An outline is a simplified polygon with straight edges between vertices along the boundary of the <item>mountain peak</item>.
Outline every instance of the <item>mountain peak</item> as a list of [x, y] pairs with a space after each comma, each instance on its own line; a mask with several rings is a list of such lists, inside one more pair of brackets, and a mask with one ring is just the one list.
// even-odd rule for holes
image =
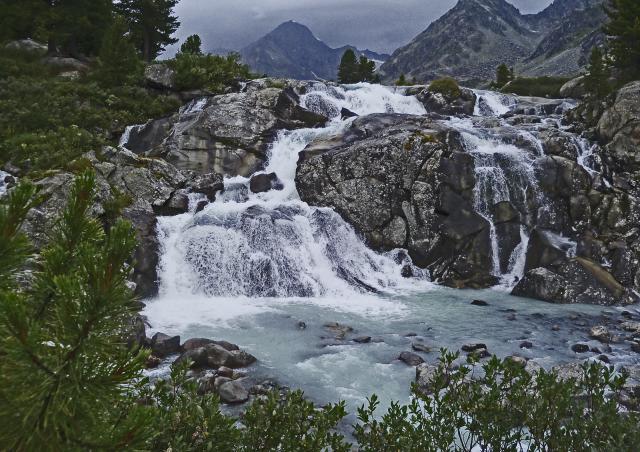
[[289, 20], [278, 25], [274, 30], [269, 33], [270, 35], [275, 34], [287, 33], [288, 34], [295, 33], [301, 35], [307, 35], [315, 37], [309, 27], [293, 20]]
[[337, 68], [345, 50], [350, 47], [359, 55], [363, 54], [369, 58], [378, 61], [384, 61], [388, 56], [369, 51], [361, 51], [352, 46], [344, 46], [334, 50], [316, 37], [308, 27], [300, 23], [291, 20], [281, 24], [265, 36], [241, 50], [242, 59], [255, 71], [278, 77], [287, 77], [299, 79], [335, 79], [337, 75]]
[[[583, 63], [585, 51], [590, 51], [590, 44], [601, 25], [600, 13], [588, 9], [606, 0], [556, 0], [541, 13], [525, 15], [505, 0], [458, 0], [457, 4], [439, 19], [435, 21], [409, 44], [397, 50], [381, 69], [382, 76], [389, 81], [396, 79], [401, 73], [425, 81], [444, 76], [455, 77], [468, 84], [479, 84], [494, 77], [496, 67], [503, 63], [526, 72], [568, 76], [578, 73]], [[530, 57], [543, 56], [533, 67], [525, 63]]]

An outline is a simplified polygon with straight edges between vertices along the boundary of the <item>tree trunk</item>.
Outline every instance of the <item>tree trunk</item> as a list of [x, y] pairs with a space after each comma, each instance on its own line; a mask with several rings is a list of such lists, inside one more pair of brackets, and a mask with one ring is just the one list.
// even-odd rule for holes
[[146, 62], [151, 62], [152, 58], [151, 51], [151, 40], [149, 31], [145, 28], [143, 31], [143, 57]]
[[56, 55], [57, 51], [55, 39], [53, 36], [49, 36], [47, 44], [48, 45], [48, 49], [47, 54], [51, 56]]

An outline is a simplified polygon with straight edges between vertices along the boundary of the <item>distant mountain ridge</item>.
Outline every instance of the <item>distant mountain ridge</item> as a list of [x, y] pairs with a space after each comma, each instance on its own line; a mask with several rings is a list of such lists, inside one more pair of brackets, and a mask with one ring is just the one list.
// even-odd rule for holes
[[503, 63], [516, 67], [516, 72], [525, 75], [546, 75], [569, 76], [576, 75], [585, 66], [590, 49], [603, 38], [600, 30], [606, 19], [602, 6], [603, 0], [556, 0], [544, 10], [536, 14], [524, 14], [505, 0], [460, 0], [455, 6], [407, 45], [395, 51], [379, 71], [387, 81], [395, 80], [400, 74], [426, 81], [442, 76], [452, 76], [472, 85], [493, 79], [497, 65]]
[[337, 70], [341, 57], [347, 49], [353, 49], [357, 55], [364, 55], [368, 58], [380, 62], [385, 61], [390, 55], [377, 53], [369, 50], [359, 50], [352, 46], [344, 46], [336, 49], [332, 48], [314, 36], [309, 28], [294, 21], [289, 21], [280, 25], [275, 29], [255, 42], [242, 49], [240, 53], [244, 62], [249, 65], [254, 72], [266, 74], [270, 76], [291, 78], [304, 80], [315, 79], [334, 80], [337, 76]]

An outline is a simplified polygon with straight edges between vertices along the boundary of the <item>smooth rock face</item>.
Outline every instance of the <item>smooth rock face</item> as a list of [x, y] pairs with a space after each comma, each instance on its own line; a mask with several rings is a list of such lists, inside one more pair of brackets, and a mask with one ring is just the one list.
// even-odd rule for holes
[[269, 80], [250, 81], [242, 92], [234, 93], [195, 100], [181, 109], [179, 113], [170, 118], [160, 119], [132, 129], [124, 146], [138, 154], [161, 157], [183, 170], [191, 170], [199, 174], [212, 173], [228, 176], [249, 176], [263, 167], [269, 146], [279, 130], [321, 126], [326, 123], [327, 118], [304, 109], [299, 104], [299, 92], [305, 85], [301, 82], [297, 83], [289, 82], [285, 88], [271, 87], [273, 82]]
[[435, 280], [454, 287], [486, 287], [495, 283], [495, 278], [491, 275], [489, 223], [472, 208], [472, 199], [475, 182], [474, 162], [472, 156], [464, 152], [458, 133], [429, 118], [395, 114], [378, 114], [357, 118], [345, 133], [326, 142], [319, 140], [312, 143], [300, 154], [296, 176], [296, 185], [302, 199], [312, 205], [334, 208], [346, 220], [365, 236], [370, 246], [379, 250], [406, 248], [417, 265], [428, 268]]

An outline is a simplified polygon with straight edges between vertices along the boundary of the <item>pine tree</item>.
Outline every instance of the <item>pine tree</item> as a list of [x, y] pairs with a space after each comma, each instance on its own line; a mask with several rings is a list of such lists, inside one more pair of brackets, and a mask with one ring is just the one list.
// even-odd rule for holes
[[609, 4], [605, 7], [609, 20], [604, 29], [609, 37], [608, 43], [613, 65], [620, 70], [620, 75], [628, 80], [632, 80], [640, 78], [640, 2], [637, 0], [609, 0]]
[[399, 78], [396, 82], [396, 86], [406, 86], [407, 84], [407, 82], [406, 77], [404, 73], [402, 73]]
[[83, 54], [94, 55], [99, 51], [104, 34], [111, 22], [113, 6], [112, 0], [44, 0], [46, 4], [41, 16], [35, 19], [46, 32], [50, 52], [55, 52], [58, 48], [65, 54], [76, 56]]
[[17, 284], [15, 276], [23, 270], [28, 253], [27, 240], [19, 232], [19, 228], [33, 202], [34, 188], [28, 185], [17, 187], [0, 207], [0, 359], [0, 442], [4, 450], [117, 450], [140, 446], [149, 438], [150, 410], [136, 403], [136, 393], [143, 382], [140, 378], [145, 354], [127, 349], [124, 343], [122, 331], [134, 308], [132, 294], [126, 283], [128, 268], [126, 264], [135, 246], [134, 234], [129, 224], [119, 220], [106, 234], [98, 221], [88, 215], [95, 190], [94, 175], [88, 171], [77, 178], [72, 187], [69, 202], [51, 233], [51, 242], [41, 253], [27, 287]]
[[376, 71], [376, 66], [375, 61], [370, 60], [365, 56], [361, 54], [359, 61], [359, 70], [358, 81], [367, 82], [374, 82], [376, 78], [375, 69]]
[[338, 71], [338, 79], [340, 83], [347, 84], [355, 83], [359, 82], [360, 74], [360, 67], [355, 52], [351, 49], [347, 49], [343, 55], [340, 64]]
[[104, 86], [110, 87], [134, 84], [142, 78], [143, 66], [135, 48], [129, 40], [127, 35], [128, 29], [127, 25], [124, 19], [119, 16], [115, 18], [113, 23], [105, 35], [99, 56], [99, 63], [97, 73], [97, 77], [100, 83]]
[[500, 88], [504, 87], [512, 78], [512, 74], [510, 70], [507, 65], [503, 63], [503, 64], [499, 65], [496, 71], [496, 87]]
[[202, 55], [201, 44], [201, 39], [199, 35], [195, 34], [190, 36], [189, 36], [181, 46], [180, 53], [187, 53], [197, 55]]
[[590, 57], [590, 61], [585, 78], [585, 87], [588, 93], [598, 99], [604, 98], [610, 91], [610, 87], [608, 82], [609, 72], [606, 63], [606, 57], [598, 46], [595, 46], [592, 50]]
[[145, 61], [151, 61], [159, 55], [167, 45], [176, 43], [178, 39], [171, 37], [178, 28], [180, 23], [174, 13], [174, 9], [179, 0], [121, 0], [117, 5], [117, 9], [122, 16], [128, 18], [136, 42], [142, 54]]

